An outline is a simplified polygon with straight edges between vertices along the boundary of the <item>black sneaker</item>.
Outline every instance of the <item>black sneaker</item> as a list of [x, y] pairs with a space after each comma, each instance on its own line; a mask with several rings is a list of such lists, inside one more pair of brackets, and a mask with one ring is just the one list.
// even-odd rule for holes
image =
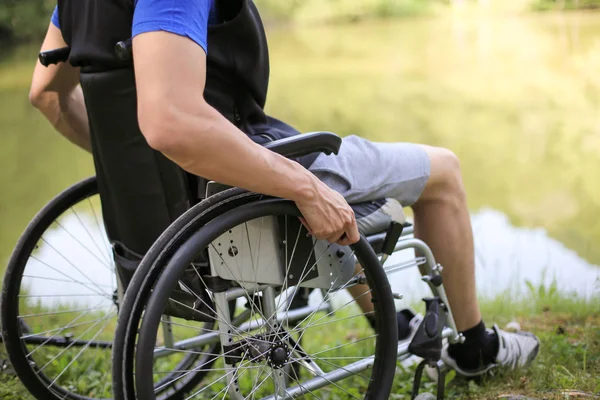
[[[404, 321], [408, 321], [408, 333], [400, 337], [400, 331], [399, 333], [399, 341], [407, 341], [412, 340], [420, 324], [423, 319], [423, 315], [415, 313], [412, 309], [406, 308], [397, 312], [398, 317], [400, 326], [400, 317], [402, 320], [402, 325], [407, 323]], [[401, 328], [399, 325], [399, 331]]]
[[209, 322], [214, 322], [216, 317], [214, 313], [214, 306], [200, 279], [195, 269], [188, 268], [171, 294], [165, 310], [165, 314], [171, 316], [181, 318], [192, 321]]

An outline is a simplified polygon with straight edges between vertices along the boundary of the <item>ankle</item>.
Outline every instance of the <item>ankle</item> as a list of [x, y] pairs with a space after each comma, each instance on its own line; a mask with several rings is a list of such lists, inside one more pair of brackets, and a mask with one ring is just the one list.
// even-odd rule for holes
[[499, 340], [495, 333], [491, 330], [487, 330], [482, 320], [477, 325], [463, 332], [461, 332], [465, 338], [464, 343], [451, 344], [448, 348], [448, 353], [456, 362], [459, 367], [465, 369], [474, 369], [494, 363], [498, 354]]

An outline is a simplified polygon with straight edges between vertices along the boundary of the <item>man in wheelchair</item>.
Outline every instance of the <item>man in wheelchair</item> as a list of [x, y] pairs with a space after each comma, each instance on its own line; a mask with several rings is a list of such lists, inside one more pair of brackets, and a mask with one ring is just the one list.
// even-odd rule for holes
[[[412, 143], [373, 143], [354, 135], [345, 137], [337, 155], [312, 154], [291, 160], [264, 148], [265, 143], [299, 134], [296, 130], [264, 113], [269, 71], [267, 42], [257, 10], [250, 0], [202, 0], [174, 2], [145, 0], [60, 0], [41, 50], [49, 50], [70, 46], [69, 62], [46, 68], [37, 63], [29, 98], [63, 135], [85, 150], [93, 151], [109, 237], [127, 245], [123, 253], [144, 253], [163, 229], [188, 207], [190, 191], [199, 199], [205, 194], [193, 177], [203, 177], [223, 184], [294, 201], [304, 217], [302, 221], [313, 237], [346, 246], [357, 241], [375, 217], [390, 221], [395, 201], [414, 210], [415, 236], [427, 243], [443, 267], [444, 284], [459, 332], [464, 336], [464, 343], [449, 344], [443, 351], [443, 361], [464, 376], [480, 376], [494, 367], [512, 369], [526, 365], [536, 357], [540, 343], [534, 335], [525, 332], [509, 333], [498, 328], [486, 329], [478, 307], [475, 282], [473, 237], [459, 162], [450, 150]], [[137, 117], [122, 99], [133, 76], [128, 68], [133, 62], [137, 92]], [[399, 339], [410, 337], [415, 317], [409, 310], [398, 312]], [[114, 52], [114, 45], [133, 36], [133, 61], [118, 58]], [[363, 311], [373, 307], [363, 285], [351, 288]], [[371, 203], [373, 207], [366, 218], [357, 218], [349, 203]], [[124, 71], [121, 77], [108, 79], [107, 71]], [[173, 172], [176, 165], [190, 174], [183, 176]]]

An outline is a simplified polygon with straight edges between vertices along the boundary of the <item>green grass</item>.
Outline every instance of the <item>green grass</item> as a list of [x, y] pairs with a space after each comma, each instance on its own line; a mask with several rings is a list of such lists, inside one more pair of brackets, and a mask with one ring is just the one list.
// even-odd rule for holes
[[[600, 299], [583, 300], [574, 295], [561, 294], [551, 287], [531, 288], [531, 293], [521, 296], [508, 294], [492, 299], [481, 299], [481, 307], [486, 321], [498, 323], [501, 327], [512, 321], [518, 321], [523, 330], [532, 331], [540, 337], [542, 344], [539, 359], [528, 369], [500, 374], [477, 383], [464, 381], [455, 377], [453, 371], [447, 376], [447, 398], [495, 399], [503, 395], [520, 395], [542, 399], [563, 399], [577, 391], [600, 395], [600, 382], [597, 378], [600, 374]], [[321, 340], [330, 340], [332, 345], [345, 338], [371, 334], [363, 320], [350, 320], [348, 324], [341, 325], [321, 337], [312, 336], [313, 341], [306, 335], [305, 346], [322, 345]], [[17, 379], [12, 374], [0, 373], [0, 398], [8, 400], [30, 399]], [[408, 399], [415, 367], [404, 368], [399, 366], [391, 399]], [[344, 382], [344, 388], [359, 395], [362, 391], [360, 378], [353, 378]], [[333, 388], [326, 394], [329, 399], [345, 399], [349, 396], [341, 389]], [[436, 388], [433, 383], [426, 380], [422, 388], [427, 391], [432, 391]], [[110, 366], [105, 362], [96, 364], [99, 371], [108, 371]], [[5, 352], [0, 345], [0, 359], [5, 359]]]

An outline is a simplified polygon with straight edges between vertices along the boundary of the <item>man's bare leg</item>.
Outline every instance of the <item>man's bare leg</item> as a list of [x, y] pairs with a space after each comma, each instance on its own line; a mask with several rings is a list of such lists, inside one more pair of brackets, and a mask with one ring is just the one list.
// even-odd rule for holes
[[[441, 353], [445, 363], [462, 375], [473, 376], [484, 374], [495, 366], [513, 369], [527, 365], [536, 357], [539, 349], [539, 340], [535, 335], [526, 332], [508, 333], [497, 328], [487, 329], [481, 318], [477, 300], [475, 273], [473, 236], [458, 158], [448, 150], [424, 146], [430, 161], [430, 177], [418, 201], [412, 206], [415, 214], [415, 236], [423, 240], [430, 247], [438, 262], [443, 265], [444, 286], [458, 329], [463, 335], [465, 339], [464, 343], [451, 344]], [[363, 295], [368, 289], [367, 285], [354, 287], [349, 290], [365, 313], [373, 309], [369, 294]], [[505, 344], [501, 349], [500, 342]]]
[[436, 259], [444, 268], [443, 272], [444, 286], [459, 331], [463, 331], [475, 326], [481, 321], [481, 315], [478, 307], [476, 290], [473, 236], [459, 162], [456, 156], [449, 150], [424, 146], [429, 156], [431, 169], [430, 177], [420, 198], [413, 206], [415, 218], [415, 236], [425, 242], [431, 249]]
[[[438, 262], [443, 266], [444, 285], [459, 331], [464, 331], [478, 324], [481, 320], [476, 294], [473, 236], [459, 162], [456, 156], [448, 150], [424, 146], [429, 156], [431, 168], [430, 177], [419, 200], [413, 207], [415, 218], [415, 236], [423, 240], [430, 247]], [[368, 285], [357, 285], [348, 289], [362, 310], [366, 313], [373, 311], [370, 292]], [[355, 274], [361, 271], [360, 265], [356, 266]]]
[[[356, 285], [347, 289], [348, 291], [353, 297], [363, 312], [372, 328], [375, 329], [375, 321], [372, 313], [374, 310], [374, 306], [372, 302], [372, 295], [368, 285], [364, 284], [365, 285]], [[398, 312], [396, 316], [398, 327], [398, 336], [399, 340], [403, 340], [409, 337], [411, 333], [411, 327], [410, 325], [411, 321], [415, 316], [412, 310], [406, 309]], [[355, 267], [355, 275], [361, 274], [363, 270], [361, 265], [357, 263]]]
[[[365, 314], [370, 313], [374, 311], [372, 300], [372, 295], [371, 295], [369, 286], [365, 284], [361, 285], [355, 285], [347, 289], [361, 309]], [[355, 267], [355, 276], [362, 273], [362, 269], [361, 265], [357, 263]]]
[[496, 365], [511, 369], [528, 365], [536, 356], [539, 349], [539, 339], [532, 334], [524, 332], [508, 333], [500, 330], [496, 327], [492, 330], [485, 328], [477, 302], [475, 274], [473, 236], [458, 159], [448, 150], [424, 146], [430, 160], [430, 178], [420, 198], [413, 206], [415, 217], [415, 235], [428, 244], [436, 258], [444, 267], [443, 274], [444, 286], [458, 329], [464, 336], [465, 342], [450, 344], [442, 353], [443, 361], [460, 374], [467, 376], [475, 376], [484, 374]]

